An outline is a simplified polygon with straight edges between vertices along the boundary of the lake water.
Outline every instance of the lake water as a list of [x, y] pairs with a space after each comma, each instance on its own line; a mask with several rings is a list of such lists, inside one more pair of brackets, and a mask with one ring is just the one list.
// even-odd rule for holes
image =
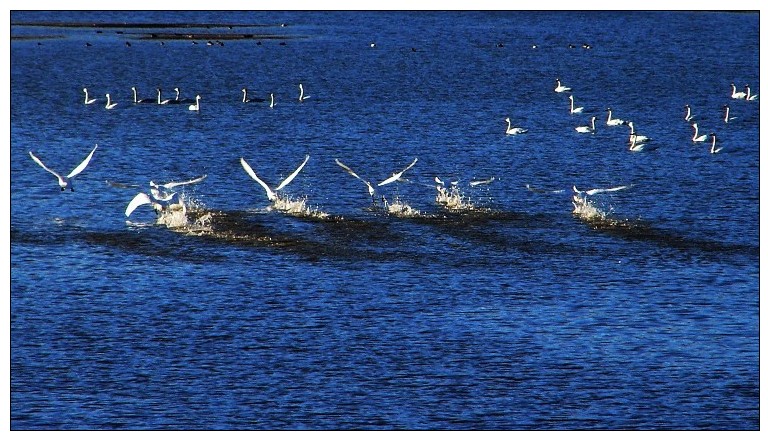
[[[759, 95], [759, 13], [692, 12], [15, 12], [11, 13], [10, 151], [11, 429], [537, 429], [759, 429], [759, 101], [732, 100], [730, 83]], [[186, 224], [162, 225], [149, 205], [124, 213], [135, 194], [150, 191], [149, 182], [178, 182], [205, 175], [201, 183], [173, 188], [186, 200]], [[272, 210], [263, 188], [242, 169], [241, 156], [274, 189], [307, 155], [310, 161], [278, 195], [306, 204], [301, 215]], [[76, 191], [60, 191], [55, 178], [31, 161], [30, 150], [52, 169], [67, 174], [98, 144], [90, 164], [73, 182]], [[448, 210], [436, 202], [435, 177], [457, 183], [467, 210]], [[177, 86], [183, 99], [201, 95], [199, 113], [180, 105], [131, 104], [133, 85], [141, 97], [173, 98]], [[629, 126], [607, 126], [607, 108], [651, 140], [651, 151], [629, 152]], [[716, 133], [719, 154], [710, 154], [710, 140], [694, 144], [692, 124], [684, 119], [688, 103], [703, 134]], [[573, 189], [630, 187], [587, 195], [587, 212], [574, 213]], [[388, 213], [380, 197], [412, 207], [409, 216]], [[336, 158], [376, 188], [374, 206], [366, 186], [335, 163]], [[413, 162], [419, 160], [393, 184], [376, 185]], [[506, 136], [507, 118], [529, 132]], [[597, 116], [595, 134], [575, 132]], [[242, 103], [242, 88], [263, 102]], [[583, 113], [569, 114], [569, 93]], [[99, 102], [85, 106], [83, 87]], [[557, 77], [572, 91], [555, 93]], [[106, 92], [118, 106], [105, 110]], [[299, 103], [299, 83], [310, 97]], [[725, 104], [734, 120], [723, 121]]]

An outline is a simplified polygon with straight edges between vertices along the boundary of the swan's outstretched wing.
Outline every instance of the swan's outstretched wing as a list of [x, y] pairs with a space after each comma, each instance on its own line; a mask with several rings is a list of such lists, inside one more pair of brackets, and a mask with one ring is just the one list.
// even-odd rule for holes
[[473, 181], [470, 182], [470, 186], [475, 187], [475, 186], [489, 184], [495, 180], [495, 177], [491, 177], [490, 179]]
[[267, 194], [268, 200], [272, 201], [276, 199], [276, 195], [275, 194], [266, 183], [261, 180], [255, 173], [245, 160], [241, 157], [240, 161], [242, 166], [247, 173], [257, 182], [264, 188]]
[[176, 194], [175, 192], [173, 193], [168, 193], [161, 190], [157, 188], [152, 188], [150, 189], [152, 196], [152, 198], [158, 201], [161, 201], [166, 202], [171, 200]]
[[434, 181], [438, 184], [442, 186], [444, 186], [444, 181], [440, 180], [438, 176], [434, 177]]
[[132, 212], [138, 207], [145, 204], [151, 204], [152, 202], [150, 198], [147, 194], [143, 193], [138, 193], [130, 202], [126, 208], [125, 213], [126, 217], [129, 217]]
[[336, 164], [343, 168], [346, 171], [351, 175], [364, 183], [365, 183], [368, 188], [368, 191], [371, 196], [373, 196], [375, 192], [375, 190], [371, 184], [371, 183], [365, 180], [359, 176], [347, 166], [342, 163], [337, 159], [335, 159]]
[[98, 146], [98, 144], [96, 144], [92, 151], [89, 154], [85, 159], [85, 160], [78, 165], [74, 170], [67, 175], [67, 178], [72, 178], [82, 172], [86, 167], [90, 161], [94, 153]]
[[30, 150], [29, 154], [34, 161], [45, 170], [57, 177], [60, 181], [62, 178], [59, 174], [45, 166], [39, 158], [37, 158]]
[[207, 174], [190, 180], [179, 182], [172, 182], [164, 184], [157, 184], [150, 180], [150, 186], [157, 188], [161, 187], [169, 189], [179, 186], [194, 184], [198, 183], [204, 180], [207, 176]]
[[[633, 186], [629, 185], [622, 185], [624, 186], [620, 186], [609, 188], [601, 188], [591, 189], [585, 192], [588, 195], [593, 195], [598, 193], [611, 192], [622, 190]], [[576, 190], [575, 187], [574, 185], [574, 190]]]
[[414, 166], [418, 160], [418, 158], [415, 158], [413, 162], [404, 169], [402, 171], [395, 173], [389, 178], [379, 183], [378, 186], [382, 186], [390, 183], [400, 179], [400, 178], [404, 172], [405, 172]]
[[561, 193], [565, 191], [563, 189], [555, 190], [549, 190], [537, 188], [528, 184], [526, 184], [526, 188], [530, 191], [538, 193]]
[[310, 157], [309, 155], [306, 155], [305, 159], [297, 169], [283, 181], [280, 184], [275, 190], [279, 190], [281, 189], [291, 182], [298, 174], [303, 168], [308, 161]]

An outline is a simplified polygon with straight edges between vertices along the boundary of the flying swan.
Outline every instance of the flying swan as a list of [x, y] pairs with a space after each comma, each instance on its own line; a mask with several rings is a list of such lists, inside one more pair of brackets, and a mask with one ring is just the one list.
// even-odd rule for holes
[[61, 191], [64, 191], [68, 186], [74, 193], [74, 188], [72, 184], [72, 179], [84, 170], [90, 161], [98, 145], [96, 144], [92, 151], [89, 154], [81, 163], [66, 176], [62, 176], [56, 172], [44, 165], [45, 164], [30, 151], [29, 154], [34, 161], [45, 170], [57, 177]]

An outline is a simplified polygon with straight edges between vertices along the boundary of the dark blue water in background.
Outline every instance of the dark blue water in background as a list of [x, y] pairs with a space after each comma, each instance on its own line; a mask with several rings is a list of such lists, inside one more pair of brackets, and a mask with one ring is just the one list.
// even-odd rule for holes
[[[11, 429], [759, 429], [759, 102], [730, 100], [730, 82], [759, 94], [759, 15], [709, 12], [356, 12], [15, 12], [11, 14], [11, 328]], [[148, 207], [138, 209], [127, 224], [124, 209], [137, 190], [109, 187], [105, 180], [139, 184], [190, 178], [206, 173], [208, 179], [184, 192], [213, 217], [212, 231], [195, 236], [157, 225]], [[309, 154], [307, 166], [285, 190], [332, 217], [324, 220], [268, 212], [266, 195], [238, 164], [243, 156], [268, 183], [278, 183]], [[404, 220], [365, 209], [371, 204], [365, 187], [334, 164], [336, 157], [376, 183], [416, 158], [420, 161], [404, 175], [412, 181], [381, 188], [389, 199], [397, 195], [424, 215]], [[434, 202], [433, 177], [462, 180], [497, 177], [489, 186], [462, 188], [483, 211], [460, 215], [444, 213]], [[631, 185], [631, 189], [593, 197], [617, 224], [599, 227], [572, 215], [571, 189]], [[199, 114], [180, 106], [131, 105], [131, 85], [147, 98], [160, 86], [168, 99], [179, 86], [183, 97], [202, 96]], [[56, 171], [68, 172], [98, 143], [92, 162], [75, 181], [76, 192], [60, 192], [53, 178], [29, 158], [30, 149]], [[606, 127], [606, 107], [653, 139], [654, 152], [628, 152], [628, 127]], [[212, 23], [197, 28], [68, 27], [19, 25], [20, 23]], [[144, 38], [151, 33], [255, 33], [255, 38], [216, 42]], [[704, 133], [715, 132], [723, 151], [711, 156], [708, 143], [693, 144], [690, 124], [684, 121], [684, 104], [690, 104]], [[83, 86], [102, 101], [107, 92], [120, 104], [113, 110], [83, 105]], [[567, 95], [554, 93], [555, 77], [563, 80], [586, 113], [570, 116]], [[276, 105], [240, 103], [243, 86], [256, 98], [275, 94]], [[506, 116], [529, 133], [506, 137]], [[595, 135], [573, 131], [598, 116]], [[721, 118], [725, 103], [737, 119], [725, 125]], [[544, 194], [529, 191], [525, 186], [569, 191]], [[312, 98], [298, 103], [299, 82]]]

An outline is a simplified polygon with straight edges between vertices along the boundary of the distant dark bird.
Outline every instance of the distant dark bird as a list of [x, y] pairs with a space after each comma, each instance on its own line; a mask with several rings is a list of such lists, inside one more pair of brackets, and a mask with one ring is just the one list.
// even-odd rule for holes
[[280, 42], [279, 45], [284, 46], [286, 45], [286, 42]]
[[162, 41], [161, 40], [160, 45], [164, 45], [166, 44]]
[[592, 47], [592, 46], [586, 43], [584, 43], [583, 45], [582, 43], [582, 48], [587, 49], [591, 49]]
[[257, 44], [258, 45], [262, 45], [261, 41], [257, 41], [256, 45]]
[[87, 42], [85, 43], [86, 47], [91, 47], [92, 45], [91, 43]]
[[212, 46], [214, 44], [213, 42], [209, 40], [209, 41], [206, 42], [207, 47], [208, 46]]
[[193, 45], [197, 45], [198, 43], [197, 42], [193, 40], [192, 43]]
[[281, 23], [280, 27], [281, 25], [281, 27], [285, 27], [288, 25], [285, 23]]
[[568, 47], [569, 48], [571, 49], [576, 48], [576, 45], [573, 44], [569, 44]]
[[532, 49], [537, 49], [538, 47], [538, 45], [537, 44], [533, 44], [532, 47]]
[[43, 44], [41, 42], [37, 42], [37, 46], [41, 46]]
[[502, 43], [498, 43], [496, 46], [499, 48], [503, 48], [504, 46], [504, 44]]
[[125, 42], [125, 46], [127, 47], [131, 47], [131, 46], [130, 42]]

